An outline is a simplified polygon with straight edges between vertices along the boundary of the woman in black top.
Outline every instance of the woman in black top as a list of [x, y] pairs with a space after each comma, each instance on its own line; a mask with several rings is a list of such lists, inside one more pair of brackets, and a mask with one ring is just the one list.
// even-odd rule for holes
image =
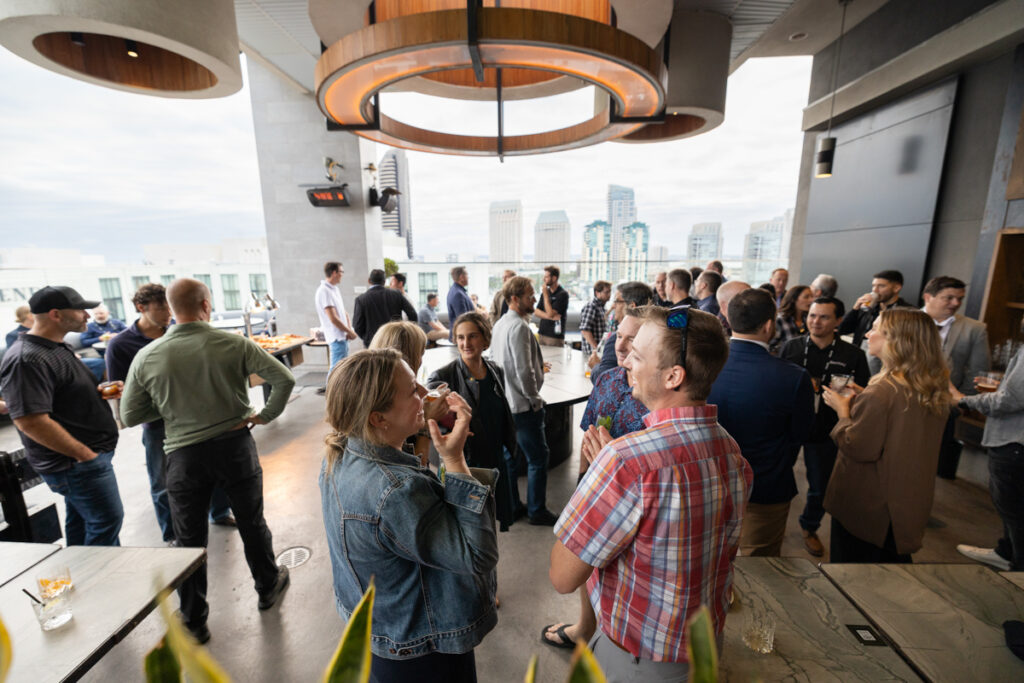
[[458, 317], [452, 329], [460, 357], [432, 373], [428, 382], [442, 381], [467, 401], [473, 413], [470, 428], [471, 436], [467, 439], [464, 449], [467, 462], [471, 467], [493, 468], [499, 471], [495, 494], [497, 519], [501, 531], [506, 531], [516, 518], [526, 511], [520, 500], [511, 464], [505, 457], [505, 449], [512, 455], [516, 452], [515, 426], [505, 395], [503, 369], [481, 356], [489, 346], [491, 338], [491, 326], [486, 317], [478, 312], [469, 312]]

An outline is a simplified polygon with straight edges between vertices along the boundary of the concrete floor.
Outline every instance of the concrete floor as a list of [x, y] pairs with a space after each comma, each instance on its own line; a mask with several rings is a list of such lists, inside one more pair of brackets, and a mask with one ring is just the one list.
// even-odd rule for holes
[[[270, 425], [254, 429], [264, 471], [265, 509], [277, 553], [291, 546], [305, 546], [313, 552], [310, 561], [291, 572], [291, 586], [275, 608], [260, 613], [237, 533], [231, 529], [210, 527], [209, 560], [211, 652], [236, 681], [316, 681], [330, 659], [344, 625], [335, 611], [329, 558], [322, 526], [317, 480], [322, 454], [324, 400], [310, 387], [299, 387], [283, 416]], [[548, 556], [552, 542], [551, 529], [518, 524], [499, 536], [501, 558], [499, 566], [499, 623], [476, 651], [479, 679], [484, 683], [521, 680], [531, 654], [539, 654], [539, 682], [564, 682], [570, 653], [539, 643], [540, 628], [548, 623], [573, 620], [578, 610], [578, 597], [557, 595], [547, 580]], [[992, 546], [1002, 530], [986, 490], [968, 482], [937, 480], [934, 516], [947, 526], [926, 531], [924, 548], [914, 556], [917, 562], [966, 562], [954, 549], [958, 542]], [[114, 461], [126, 513], [121, 543], [128, 546], [162, 546], [149, 495], [139, 428], [123, 430]], [[165, 627], [155, 612], [111, 650], [82, 680], [98, 682], [143, 680], [142, 663], [145, 653], [157, 643]], [[575, 484], [576, 456], [549, 474], [548, 507], [557, 511], [565, 505]], [[806, 488], [801, 460], [797, 467], [801, 495], [793, 501], [783, 555], [806, 557], [797, 521]], [[0, 427], [0, 448], [13, 446], [17, 439], [12, 426]], [[828, 547], [827, 516], [821, 539]], [[297, 374], [316, 368], [304, 365]], [[252, 392], [259, 406], [259, 391]]]

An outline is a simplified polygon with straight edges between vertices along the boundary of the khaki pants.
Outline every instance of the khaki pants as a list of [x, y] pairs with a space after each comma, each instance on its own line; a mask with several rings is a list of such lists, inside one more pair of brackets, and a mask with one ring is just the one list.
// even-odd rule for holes
[[442, 339], [447, 339], [449, 336], [449, 330], [432, 330], [429, 332], [427, 332], [427, 337], [429, 341], [436, 341]]
[[548, 346], [554, 346], [559, 347], [564, 346], [564, 339], [560, 338], [552, 337], [538, 334], [538, 340], [541, 345]]
[[743, 517], [740, 544], [740, 555], [745, 556], [769, 556], [776, 557], [780, 556], [781, 548], [784, 538], [790, 504], [790, 500], [783, 503], [771, 504], [748, 503]]

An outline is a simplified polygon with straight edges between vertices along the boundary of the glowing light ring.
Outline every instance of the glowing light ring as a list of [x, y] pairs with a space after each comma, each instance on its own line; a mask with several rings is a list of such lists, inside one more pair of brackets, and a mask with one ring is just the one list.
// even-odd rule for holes
[[[643, 42], [608, 25], [569, 15], [516, 8], [480, 8], [477, 34], [479, 55], [485, 68], [517, 68], [548, 71], [581, 79], [605, 90], [614, 102], [618, 116], [613, 122], [607, 109], [580, 124], [544, 133], [502, 137], [502, 153], [511, 156], [571, 149], [623, 136], [639, 129], [645, 120], [663, 110], [666, 74], [659, 56]], [[404, 16], [361, 29], [342, 38], [323, 53], [316, 66], [317, 104], [328, 118], [362, 136], [386, 144], [430, 152], [486, 156], [498, 155], [498, 137], [448, 134], [408, 125], [381, 114], [375, 121], [374, 96], [389, 85], [429, 73], [472, 67], [465, 10], [448, 10]]]

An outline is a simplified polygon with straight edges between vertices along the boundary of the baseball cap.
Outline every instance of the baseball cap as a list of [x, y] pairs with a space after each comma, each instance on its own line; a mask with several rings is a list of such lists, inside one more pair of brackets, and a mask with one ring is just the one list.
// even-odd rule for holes
[[53, 309], [77, 309], [82, 310], [95, 308], [100, 305], [99, 301], [86, 301], [74, 288], [63, 286], [46, 286], [34, 293], [29, 300], [30, 310], [33, 314], [46, 313]]

